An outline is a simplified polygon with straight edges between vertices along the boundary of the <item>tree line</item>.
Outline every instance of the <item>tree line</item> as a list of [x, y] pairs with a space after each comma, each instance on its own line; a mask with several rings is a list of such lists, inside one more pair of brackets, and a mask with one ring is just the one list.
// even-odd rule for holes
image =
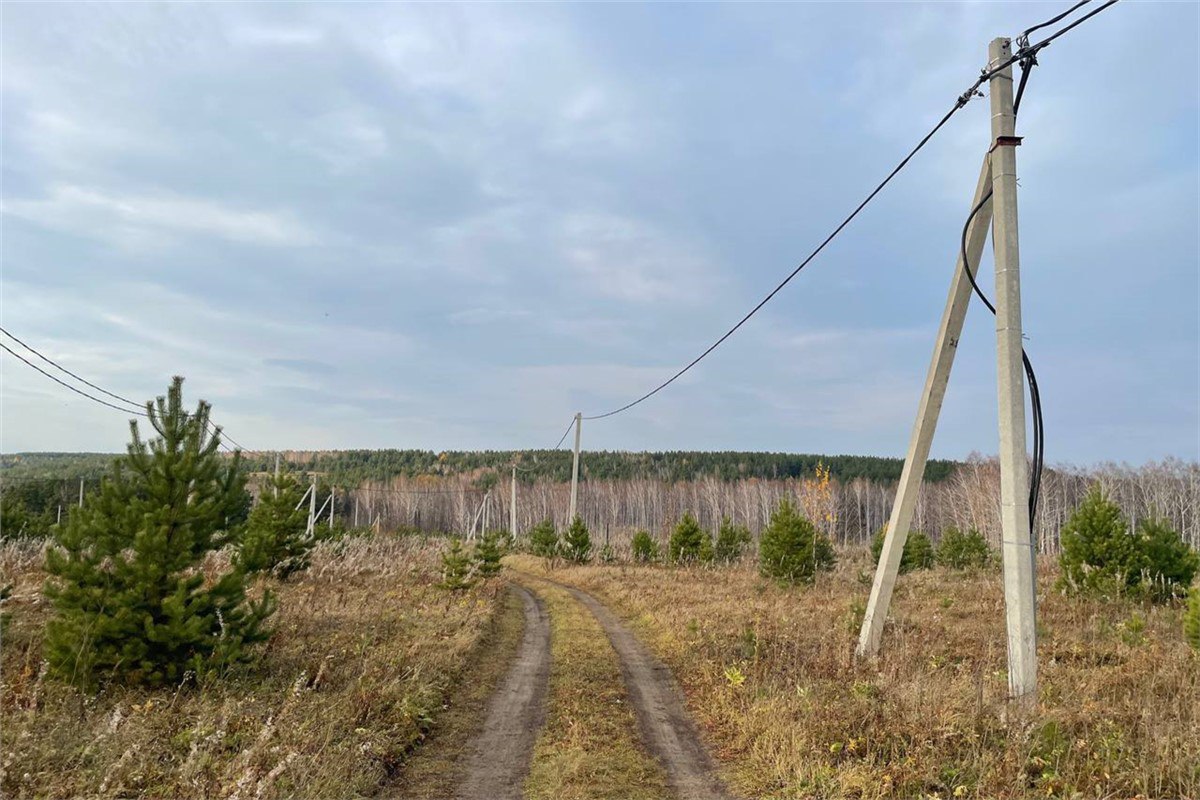
[[[712, 478], [729, 481], [753, 478], [779, 480], [811, 475], [819, 463], [830, 470], [833, 477], [843, 482], [858, 478], [883, 482], [898, 481], [903, 465], [903, 459], [872, 456], [720, 451], [669, 451], [663, 452], [587, 451], [581, 476], [582, 480], [624, 480], [649, 479], [673, 482]], [[504, 477], [514, 463], [519, 465], [521, 482], [552, 481], [565, 482], [571, 479], [572, 453], [568, 450], [502, 450], [437, 452], [426, 450], [383, 449], [379, 450], [290, 451], [281, 454], [284, 465], [296, 471], [321, 473], [330, 483], [348, 489], [366, 481], [386, 481], [397, 478], [469, 476], [485, 487]], [[0, 456], [0, 474], [10, 480], [94, 480], [106, 473], [113, 458], [112, 454], [20, 453]], [[242, 453], [241, 468], [250, 473], [273, 471], [275, 453], [257, 451]], [[924, 478], [932, 483], [946, 480], [954, 470], [954, 461], [930, 460]]]

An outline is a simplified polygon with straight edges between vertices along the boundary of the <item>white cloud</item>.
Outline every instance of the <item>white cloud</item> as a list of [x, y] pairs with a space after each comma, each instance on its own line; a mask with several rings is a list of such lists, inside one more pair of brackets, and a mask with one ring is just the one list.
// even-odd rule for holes
[[116, 244], [134, 249], [143, 247], [156, 248], [168, 245], [179, 235], [211, 236], [242, 243], [276, 246], [303, 246], [317, 241], [310, 227], [301, 224], [291, 214], [258, 210], [238, 210], [209, 201], [175, 195], [119, 195], [71, 184], [59, 184], [51, 186], [45, 199], [5, 200], [1, 208], [4, 213], [47, 227], [110, 241]]
[[567, 264], [575, 270], [589, 290], [598, 294], [634, 303], [660, 303], [695, 304], [710, 297], [715, 284], [715, 273], [708, 259], [691, 243], [673, 238], [640, 221], [615, 215], [596, 213], [577, 213], [564, 216], [558, 235], [558, 247]]

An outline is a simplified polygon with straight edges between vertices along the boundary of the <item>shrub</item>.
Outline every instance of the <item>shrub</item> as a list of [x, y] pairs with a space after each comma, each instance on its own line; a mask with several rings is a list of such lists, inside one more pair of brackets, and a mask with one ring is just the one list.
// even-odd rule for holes
[[639, 530], [634, 535], [631, 542], [633, 561], [640, 563], [649, 563], [657, 561], [659, 557], [659, 546], [647, 530]]
[[788, 583], [810, 582], [817, 572], [832, 569], [836, 561], [832, 545], [828, 539], [815, 528], [811, 521], [796, 511], [791, 502], [785, 499], [780, 504], [762, 534], [760, 545], [760, 571], [764, 576]]
[[615, 563], [617, 560], [617, 555], [614, 549], [609, 544], [605, 544], [601, 549], [600, 554], [600, 558], [602, 562], [608, 564]]
[[750, 531], [744, 526], [734, 525], [729, 518], [724, 517], [718, 531], [715, 547], [715, 559], [719, 562], [728, 564], [740, 559], [746, 547], [751, 541]]
[[438, 586], [450, 591], [464, 591], [472, 587], [475, 581], [472, 572], [472, 560], [463, 547], [461, 539], [453, 537], [448, 548], [442, 555], [442, 579]]
[[535, 525], [530, 532], [530, 547], [533, 554], [545, 558], [553, 558], [558, 554], [559, 540], [558, 534], [553, 523], [549, 518]]
[[306, 535], [308, 515], [307, 509], [297, 509], [303, 496], [293, 475], [285, 472], [271, 479], [249, 516], [239, 549], [233, 556], [234, 564], [247, 573], [269, 572], [283, 579], [297, 571], [307, 568], [309, 552], [315, 541]]
[[704, 560], [706, 539], [708, 543], [708, 548], [711, 553], [711, 538], [708, 532], [702, 529], [695, 517], [690, 512], [686, 512], [673, 531], [668, 544], [668, 557], [670, 561], [678, 563], [683, 562], [698, 562]]
[[943, 532], [936, 550], [936, 562], [942, 566], [957, 569], [976, 569], [986, 567], [993, 559], [993, 553], [986, 540], [977, 530], [972, 529], [964, 533], [955, 527], [949, 527]]
[[1105, 496], [1099, 487], [1094, 487], [1062, 528], [1060, 564], [1063, 572], [1059, 585], [1066, 589], [1102, 593], [1140, 592], [1151, 599], [1161, 600], [1182, 594], [1200, 568], [1200, 558], [1167, 524], [1151, 519], [1142, 520], [1136, 532], [1132, 531], [1117, 506]]
[[1148, 597], [1160, 601], [1187, 594], [1187, 589], [1200, 567], [1200, 557], [1182, 539], [1180, 534], [1161, 521], [1145, 518], [1139, 525], [1138, 543], [1142, 553], [1142, 569], [1139, 578], [1142, 587]]
[[1189, 603], [1183, 619], [1185, 640], [1196, 650], [1200, 651], [1200, 585], [1192, 588], [1189, 594]]
[[1123, 592], [1136, 584], [1141, 572], [1141, 554], [1137, 539], [1132, 533], [1118, 506], [1107, 498], [1097, 485], [1088, 494], [1061, 530], [1061, 546], [1060, 565], [1062, 570], [1061, 585], [1070, 589], [1098, 592]]
[[502, 534], [496, 531], [487, 531], [475, 546], [473, 554], [476, 575], [486, 580], [499, 574], [502, 568], [501, 559], [504, 553]]
[[181, 378], [176, 377], [166, 396], [147, 406], [148, 419], [159, 437], [146, 444], [140, 437], [137, 422], [131, 423], [132, 439], [125, 456], [115, 461], [98, 494], [56, 531], [56, 546], [47, 552], [47, 595], [57, 612], [46, 628], [46, 655], [53, 672], [82, 686], [91, 686], [102, 674], [133, 683], [178, 683], [189, 669], [203, 676], [249, 657], [251, 646], [268, 638], [263, 623], [275, 608], [269, 592], [257, 603], [246, 600], [247, 575], [238, 568], [210, 577], [201, 568], [207, 556], [236, 539], [239, 531], [226, 523], [245, 502], [240, 453], [227, 460], [218, 452], [220, 428], [209, 433], [209, 405], [202, 401], [193, 414], [183, 410]]
[[[927, 569], [933, 566], [935, 559], [934, 547], [928, 535], [920, 531], [910, 531], [908, 535], [902, 552], [899, 573], [903, 574], [918, 569]], [[879, 564], [886, 535], [886, 526], [879, 529], [872, 539], [871, 550], [875, 563]]]
[[581, 518], [577, 515], [571, 523], [563, 537], [562, 553], [565, 558], [576, 563], [586, 563], [590, 558], [592, 544], [588, 528]]

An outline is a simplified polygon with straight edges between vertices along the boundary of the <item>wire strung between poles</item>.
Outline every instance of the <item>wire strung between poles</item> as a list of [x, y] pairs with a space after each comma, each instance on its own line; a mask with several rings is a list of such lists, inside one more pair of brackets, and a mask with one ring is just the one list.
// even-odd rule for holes
[[[93, 396], [70, 385], [43, 370], [5, 346], [4, 349], [34, 369], [63, 386], [87, 398], [113, 409], [127, 413], [134, 413], [147, 418], [146, 405], [110, 391], [86, 379], [45, 355], [1, 326], [0, 331], [45, 362], [69, 376], [91, 388], [107, 396], [127, 404], [132, 408], [126, 409]], [[228, 434], [222, 427], [208, 419], [207, 429], [211, 435], [221, 437], [219, 444], [227, 451], [234, 452], [226, 443], [226, 439], [236, 448], [244, 451], [248, 450]]]
[[[898, 164], [844, 220], [789, 274], [765, 297], [732, 327], [698, 356], [657, 386], [629, 403], [605, 413], [582, 416], [586, 420], [599, 420], [619, 414], [649, 399], [676, 381], [726, 341], [784, 288], [801, 271], [819, 255], [909, 162], [950, 119], [974, 97], [982, 95], [980, 88], [995, 75], [1018, 61], [1029, 59], [1035, 63], [1038, 52], [1069, 31], [1119, 2], [1119, 0], [1108, 1], [1069, 25], [1034, 44], [1025, 46], [1008, 59], [991, 69], [984, 68], [976, 80], [956, 101], [954, 105]], [[1077, 3], [1071, 8], [1048, 21], [1028, 29], [1026, 33], [1053, 24], [1081, 7], [1085, 3]]]

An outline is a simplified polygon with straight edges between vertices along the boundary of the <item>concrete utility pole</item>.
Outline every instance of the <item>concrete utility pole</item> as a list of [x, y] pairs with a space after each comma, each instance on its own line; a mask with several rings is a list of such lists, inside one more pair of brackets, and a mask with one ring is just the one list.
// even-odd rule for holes
[[[973, 218], [967, 231], [966, 252], [970, 268], [977, 273], [991, 221], [996, 271], [996, 314], [1000, 449], [1002, 546], [1008, 647], [1009, 696], [1030, 701], [1036, 698], [1036, 582], [1028, 508], [1029, 477], [1026, 452], [1016, 188], [1016, 145], [1011, 64], [989, 79], [992, 145], [983, 165], [972, 206], [979, 206], [990, 187], [993, 194]], [[876, 656], [920, 486], [972, 290], [960, 253], [923, 393], [859, 639], [857, 655]], [[1011, 41], [1000, 37], [989, 44], [989, 70], [1011, 58]]]
[[84, 496], [84, 479], [80, 478], [80, 483], [78, 506], [82, 508]]
[[577, 499], [580, 453], [581, 433], [581, 427], [582, 415], [580, 411], [575, 416], [575, 428], [573, 462], [568, 525], [572, 523], [577, 515]]
[[359, 500], [357, 496], [354, 499], [353, 524], [357, 530], [359, 523]]
[[[993, 240], [994, 244], [1001, 495], [1002, 550], [1008, 645], [1008, 676], [1011, 697], [1036, 699], [1036, 637], [1035, 614], [1036, 591], [1029, 515], [1026, 500], [1029, 490], [1025, 411], [1018, 233], [1016, 147], [1021, 141], [1015, 135], [1012, 65], [991, 77], [989, 91], [992, 116], [992, 182], [994, 194]], [[997, 37], [989, 46], [989, 69], [1011, 57], [1011, 40]]]
[[[877, 654], [913, 513], [972, 292], [971, 284], [965, 272], [961, 252], [956, 261], [948, 296], [898, 488], [857, 647], [858, 656], [872, 657]], [[967, 235], [967, 253], [972, 269], [977, 270], [986, 242], [991, 215], [991, 203], [987, 202], [971, 222]], [[971, 209], [979, 204], [990, 188], [991, 180], [990, 159], [985, 155]]]
[[315, 528], [315, 522], [317, 514], [316, 502], [317, 490], [317, 479], [315, 474], [311, 476], [310, 507], [306, 535], [310, 537], [314, 534]]
[[516, 509], [517, 495], [517, 470], [515, 464], [512, 468], [510, 494], [510, 533], [513, 541], [515, 542], [517, 535], [517, 513]]
[[274, 476], [275, 479], [274, 496], [278, 498], [279, 491], [278, 482], [280, 474], [280, 455], [277, 451], [275, 455]]
[[336, 500], [336, 488], [331, 488], [330, 504], [330, 508], [328, 522], [329, 527], [332, 531], [334, 524], [334, 520]]

